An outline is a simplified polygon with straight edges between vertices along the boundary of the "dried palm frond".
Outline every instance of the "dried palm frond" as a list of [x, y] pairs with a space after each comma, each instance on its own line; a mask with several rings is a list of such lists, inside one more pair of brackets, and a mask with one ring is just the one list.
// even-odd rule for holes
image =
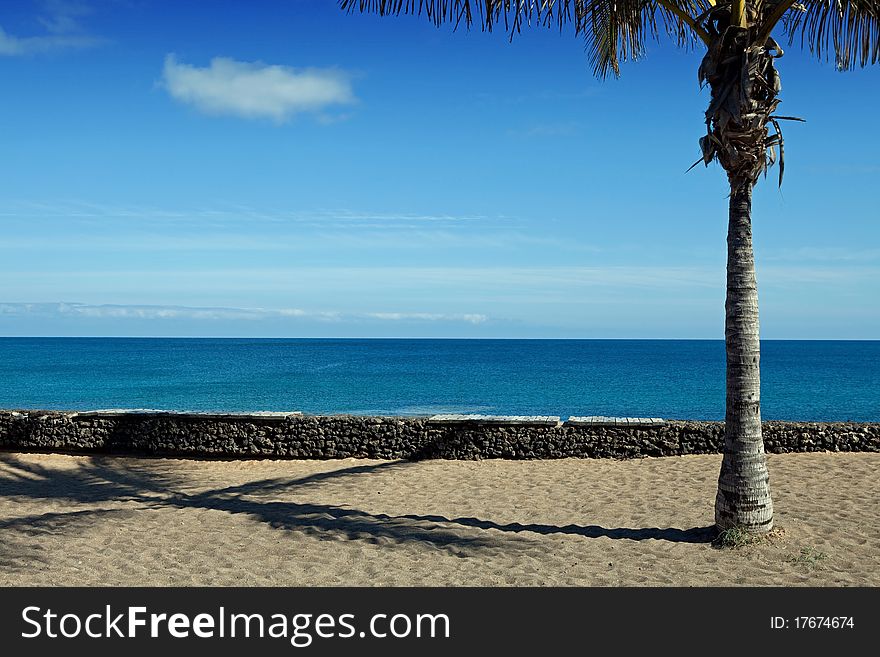
[[[771, 37], [760, 40], [761, 19], [773, 10], [772, 6], [746, 6], [746, 27], [731, 23], [731, 8], [729, 4], [720, 4], [705, 12], [697, 20], [713, 38], [698, 71], [699, 83], [710, 86], [711, 100], [706, 112], [707, 135], [700, 139], [701, 158], [691, 168], [702, 161], [706, 166], [716, 159], [727, 172], [733, 186], [752, 184], [778, 162], [781, 182], [784, 171], [784, 140], [775, 112], [779, 104], [780, 79], [773, 62], [784, 53]], [[768, 125], [773, 125], [775, 133], [769, 134]]]

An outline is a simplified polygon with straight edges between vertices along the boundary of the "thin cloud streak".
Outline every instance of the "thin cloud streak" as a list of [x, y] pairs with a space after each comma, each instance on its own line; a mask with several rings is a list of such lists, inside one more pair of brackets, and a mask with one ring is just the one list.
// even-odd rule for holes
[[384, 322], [414, 321], [419, 322], [463, 322], [473, 324], [485, 323], [489, 319], [486, 315], [470, 313], [457, 314], [414, 312], [386, 312], [346, 313], [334, 311], [317, 311], [294, 308], [269, 309], [261, 308], [243, 308], [105, 304], [97, 305], [61, 302], [57, 303], [0, 303], [0, 317], [77, 318], [159, 320], [202, 320], [206, 321], [229, 320], [259, 321], [269, 319], [306, 319], [326, 321], [378, 320]]
[[580, 130], [580, 123], [573, 121], [566, 122], [547, 122], [539, 123], [520, 129], [513, 129], [507, 132], [511, 137], [530, 138], [541, 138], [570, 137], [579, 134]]
[[46, 9], [43, 14], [37, 17], [37, 21], [46, 29], [47, 34], [28, 36], [18, 36], [9, 33], [0, 25], [0, 56], [23, 56], [48, 53], [53, 51], [88, 48], [102, 44], [106, 40], [88, 34], [80, 22], [81, 18], [92, 13], [92, 8], [82, 3], [63, 0], [46, 0], [42, 3]]
[[280, 229], [242, 232], [226, 231], [173, 233], [144, 231], [136, 233], [104, 230], [94, 231], [83, 230], [61, 241], [47, 242], [42, 232], [32, 232], [26, 237], [19, 237], [3, 240], [7, 248], [19, 250], [33, 249], [42, 254], [59, 251], [69, 253], [72, 248], [82, 253], [215, 252], [219, 253], [292, 252], [313, 256], [312, 260], [331, 261], [326, 249], [343, 258], [348, 258], [344, 249], [366, 250], [387, 252], [401, 249], [411, 254], [418, 250], [428, 251], [436, 255], [439, 248], [454, 249], [459, 253], [466, 251], [532, 251], [538, 247], [545, 253], [598, 253], [603, 250], [594, 245], [555, 237], [539, 236], [518, 231], [481, 229], [464, 232], [450, 229], [424, 230], [420, 225], [346, 224], [307, 224], [300, 227], [310, 230], [298, 231]]
[[63, 34], [84, 31], [80, 19], [93, 13], [93, 8], [85, 3], [72, 0], [42, 0], [41, 4], [45, 7], [45, 13], [37, 19], [49, 32], [56, 34]]
[[[634, 266], [617, 265], [609, 266], [478, 267], [460, 266], [322, 266], [306, 265], [298, 267], [232, 267], [221, 269], [169, 269], [155, 270], [127, 269], [45, 271], [37, 270], [9, 270], [4, 273], [8, 280], [19, 279], [29, 287], [42, 281], [54, 284], [80, 283], [98, 281], [108, 288], [149, 279], [153, 289], [177, 289], [184, 280], [188, 289], [197, 290], [214, 288], [219, 280], [225, 290], [253, 290], [261, 292], [298, 289], [345, 290], [362, 289], [379, 290], [404, 289], [428, 291], [436, 289], [466, 290], [470, 296], [480, 291], [556, 290], [562, 292], [588, 288], [608, 288], [620, 293], [630, 290], [667, 290], [684, 288], [710, 290], [724, 289], [724, 271], [716, 267]], [[880, 267], [825, 268], [766, 266], [757, 269], [761, 286], [808, 284], [872, 283], [880, 279]]]
[[663, 292], [674, 289], [714, 290], [723, 288], [723, 273], [713, 268], [645, 267], [614, 266], [604, 267], [553, 266], [541, 267], [383, 266], [347, 267], [303, 266], [299, 267], [178, 270], [124, 270], [116, 269], [101, 271], [10, 271], [5, 273], [9, 280], [19, 279], [25, 288], [33, 290], [42, 287], [71, 290], [81, 287], [120, 291], [139, 288], [141, 280], [150, 279], [152, 292], [180, 290], [182, 283], [190, 294], [221, 289], [225, 292], [266, 293], [293, 292], [353, 295], [357, 290], [374, 295], [387, 295], [401, 291], [422, 295], [444, 292], [474, 298], [481, 296], [514, 295], [521, 298], [528, 293], [580, 293], [586, 289], [607, 290], [617, 294], [640, 291]]
[[[428, 248], [481, 249], [521, 249], [538, 247], [545, 251], [596, 252], [601, 250], [594, 245], [575, 240], [528, 232], [528, 222], [521, 218], [499, 215], [398, 212], [376, 212], [346, 209], [286, 210], [233, 204], [189, 209], [104, 204], [81, 201], [38, 202], [18, 200], [5, 203], [0, 218], [20, 222], [19, 236], [6, 243], [10, 248], [47, 250], [75, 248], [92, 252], [102, 250], [141, 252], [151, 250], [174, 251], [274, 251], [291, 249], [301, 252], [327, 246], [342, 247], [383, 250]], [[44, 235], [59, 225], [70, 235], [62, 242], [46, 243]]]
[[880, 248], [858, 249], [839, 247], [810, 247], [806, 246], [798, 248], [774, 251], [761, 254], [762, 260], [769, 261], [815, 262], [855, 262], [880, 260]]
[[101, 44], [104, 40], [93, 37], [80, 35], [53, 35], [26, 37], [19, 37], [9, 34], [0, 26], [0, 55], [11, 56], [21, 56], [46, 53], [53, 51], [67, 49], [79, 49], [92, 47]]
[[393, 226], [397, 224], [412, 225], [420, 224], [457, 226], [478, 223], [507, 224], [520, 222], [517, 218], [502, 215], [390, 212], [376, 212], [326, 208], [311, 210], [289, 210], [257, 208], [238, 204], [229, 206], [186, 209], [175, 209], [129, 205], [114, 205], [75, 200], [49, 203], [30, 201], [7, 202], [0, 217], [21, 218], [54, 218], [108, 220], [126, 219], [159, 223], [166, 222], [178, 226], [186, 224], [200, 225], [207, 222], [235, 223], [238, 227], [244, 219], [276, 224], [291, 223], [319, 226], [341, 224], [346, 227], [365, 226]]

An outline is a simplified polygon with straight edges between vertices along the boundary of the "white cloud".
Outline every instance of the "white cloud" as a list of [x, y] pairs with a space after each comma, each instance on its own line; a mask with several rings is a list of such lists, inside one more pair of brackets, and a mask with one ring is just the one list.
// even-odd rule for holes
[[336, 69], [296, 69], [284, 66], [243, 62], [221, 57], [214, 58], [208, 67], [202, 68], [178, 62], [174, 55], [166, 55], [163, 73], [163, 83], [169, 94], [177, 100], [194, 106], [201, 111], [211, 114], [226, 114], [249, 118], [270, 118], [280, 122], [302, 112], [319, 112], [331, 106], [349, 104], [356, 102], [348, 75]]
[[364, 316], [371, 318], [387, 321], [404, 321], [408, 320], [425, 321], [461, 321], [473, 324], [478, 324], [486, 322], [489, 318], [485, 315], [479, 314], [448, 314], [426, 313], [368, 313]]
[[121, 319], [147, 319], [152, 320], [175, 319], [206, 320], [258, 320], [276, 317], [296, 317], [331, 320], [338, 318], [340, 313], [286, 309], [166, 306], [156, 305], [127, 305], [109, 304], [97, 305], [61, 302], [63, 303], [0, 303], [0, 315], [11, 315], [15, 316], [32, 315], [46, 316]]
[[239, 320], [252, 321], [291, 318], [327, 321], [354, 320], [376, 320], [390, 322], [408, 321], [425, 322], [462, 322], [476, 324], [485, 323], [490, 318], [481, 314], [455, 314], [408, 312], [384, 312], [344, 313], [333, 311], [313, 311], [294, 308], [269, 309], [257, 308], [197, 307], [149, 305], [129, 305], [107, 304], [61, 303], [0, 303], [0, 316], [23, 316], [113, 319], [164, 320], [184, 319], [189, 320]]

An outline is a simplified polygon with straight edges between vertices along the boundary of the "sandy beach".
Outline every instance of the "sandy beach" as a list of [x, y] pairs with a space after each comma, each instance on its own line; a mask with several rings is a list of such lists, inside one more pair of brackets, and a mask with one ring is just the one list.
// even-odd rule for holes
[[7, 453], [0, 453], [0, 585], [342, 585], [531, 586], [880, 585], [880, 453], [822, 453], [770, 455], [769, 463], [778, 531], [774, 539], [728, 551], [711, 547], [713, 505], [720, 455], [617, 460], [570, 459], [539, 461], [337, 461], [201, 460]]

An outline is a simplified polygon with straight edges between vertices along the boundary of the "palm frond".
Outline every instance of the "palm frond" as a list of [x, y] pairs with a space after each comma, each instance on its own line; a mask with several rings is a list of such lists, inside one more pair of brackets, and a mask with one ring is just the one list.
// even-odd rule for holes
[[802, 45], [819, 58], [829, 59], [833, 57], [839, 70], [847, 70], [880, 62], [880, 0], [801, 0], [787, 11], [783, 18], [783, 28], [792, 43], [799, 37]]
[[643, 57], [648, 39], [658, 39], [662, 31], [680, 46], [689, 47], [707, 36], [693, 19], [711, 6], [709, 0], [338, 0], [342, 9], [351, 13], [357, 11], [388, 15], [410, 14], [424, 16], [438, 27], [446, 23], [469, 28], [477, 23], [486, 31], [502, 29], [512, 38], [526, 27], [555, 27], [562, 31], [569, 27], [584, 38], [589, 60], [597, 77], [605, 77], [611, 72], [619, 76], [619, 63]]

